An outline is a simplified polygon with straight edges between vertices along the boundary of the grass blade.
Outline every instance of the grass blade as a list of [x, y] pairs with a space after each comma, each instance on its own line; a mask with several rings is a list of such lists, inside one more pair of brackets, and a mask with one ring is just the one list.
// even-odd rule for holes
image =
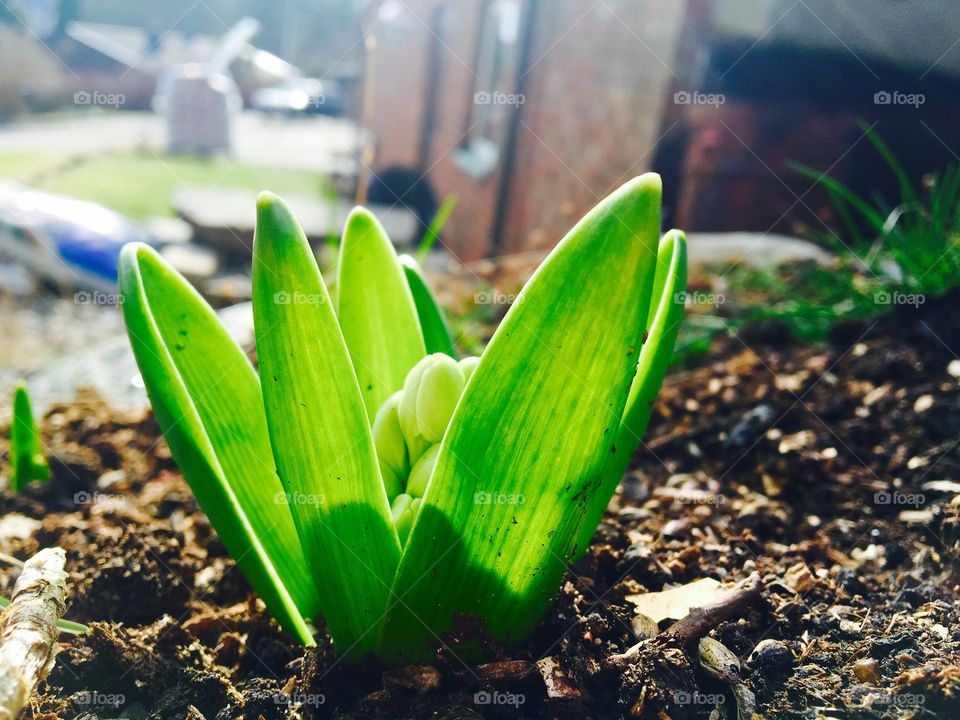
[[370, 212], [362, 208], [355, 208], [347, 221], [340, 250], [339, 264], [337, 314], [363, 396], [369, 422], [390, 395], [401, 387], [408, 371], [426, 354], [423, 336], [413, 298], [395, 251], [384, 229]]
[[[88, 632], [89, 628], [83, 624], [61, 618], [56, 623], [58, 628], [61, 632], [73, 635], [79, 635]], [[10, 605], [11, 601], [7, 598], [0, 596], [0, 611]]]
[[30, 399], [25, 385], [21, 380], [14, 390], [13, 411], [10, 432], [10, 458], [12, 469], [10, 484], [13, 491], [18, 492], [30, 482], [35, 480], [44, 481], [50, 479], [50, 469], [44, 454], [38, 426], [33, 415]]
[[412, 256], [404, 254], [398, 258], [402, 266], [413, 297], [423, 334], [427, 354], [444, 353], [455, 359], [458, 358], [455, 345], [441, 309], [434, 296], [418, 263]]
[[129, 338], [158, 421], [181, 471], [230, 554], [275, 618], [304, 644], [313, 644], [312, 635], [303, 618], [313, 618], [319, 612], [319, 600], [310, 579], [301, 571], [306, 562], [287, 504], [278, 501], [283, 492], [272, 459], [258, 378], [250, 362], [200, 295], [152, 249], [142, 244], [128, 244], [121, 253], [118, 283], [124, 300], [123, 311]]
[[900, 194], [900, 202], [904, 204], [914, 204], [918, 202], [918, 198], [908, 174], [891, 149], [875, 130], [872, 126], [861, 120], [858, 125], [881, 156], [897, 180]]
[[591, 211], [556, 247], [518, 297], [489, 344], [458, 405], [442, 443], [438, 461], [402, 559], [394, 589], [396, 601], [385, 623], [383, 655], [394, 662], [429, 657], [433, 646], [453, 630], [457, 618], [481, 618], [491, 636], [507, 641], [528, 632], [545, 610], [573, 552], [582, 517], [594, 501], [610, 454], [619, 452], [615, 440], [640, 353], [636, 330], [647, 321], [659, 237], [661, 184], [658, 176], [648, 174], [627, 183]]
[[417, 247], [416, 256], [418, 261], [422, 262], [438, 240], [451, 215], [458, 203], [458, 198], [457, 194], [453, 193], [446, 197], [434, 215], [429, 226]]
[[840, 182], [811, 167], [797, 163], [789, 163], [790, 168], [824, 186], [831, 194], [850, 204], [856, 211], [860, 213], [874, 230], [881, 232], [886, 220], [886, 215], [876, 211], [874, 207], [860, 197]]
[[[289, 495], [298, 533], [308, 552], [309, 569], [320, 596], [321, 610], [339, 652], [355, 658], [377, 645], [378, 629], [401, 550], [377, 464], [370, 427], [353, 365], [313, 254], [302, 231], [283, 201], [265, 192], [258, 199], [253, 264], [253, 295], [255, 328], [269, 434], [281, 480]], [[340, 286], [340, 293], [353, 294], [348, 282]]]

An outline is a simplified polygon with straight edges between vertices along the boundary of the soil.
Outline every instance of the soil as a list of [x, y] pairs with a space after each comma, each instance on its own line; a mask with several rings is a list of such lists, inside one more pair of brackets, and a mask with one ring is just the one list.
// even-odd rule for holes
[[[829, 347], [791, 346], [779, 328], [766, 326], [720, 341], [701, 368], [673, 374], [663, 388], [647, 438], [585, 557], [569, 570], [555, 602], [530, 639], [480, 665], [467, 665], [441, 651], [432, 665], [389, 670], [369, 661], [358, 666], [338, 660], [321, 630], [318, 648], [304, 650], [278, 629], [231, 562], [173, 463], [152, 416], [115, 413], [91, 396], [52, 409], [40, 423], [55, 475], [49, 484], [0, 495], [0, 550], [22, 558], [56, 544], [67, 550], [71, 600], [67, 618], [91, 625], [86, 635], [64, 637], [55, 668], [27, 714], [34, 718], [425, 718], [861, 718], [960, 717], [960, 612], [956, 609], [960, 539], [960, 362], [956, 295], [837, 329]], [[637, 646], [632, 597], [709, 577], [730, 585], [757, 572], [763, 588], [701, 628], [739, 658], [740, 669], [718, 677], [705, 672], [692, 645], [667, 632]], [[9, 594], [16, 569], [0, 567], [0, 594]]]

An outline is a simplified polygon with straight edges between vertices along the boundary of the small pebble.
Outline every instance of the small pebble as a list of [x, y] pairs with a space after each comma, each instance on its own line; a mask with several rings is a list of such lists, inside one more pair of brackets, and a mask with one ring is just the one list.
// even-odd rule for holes
[[710, 637], [702, 637], [698, 646], [700, 664], [706, 673], [712, 677], [728, 684], [733, 684], [739, 679], [740, 671], [740, 665], [739, 658], [722, 643]]
[[759, 670], [767, 674], [783, 674], [792, 667], [794, 658], [792, 652], [785, 642], [772, 639], [766, 639], [758, 643], [746, 662], [750, 668]]
[[645, 640], [654, 638], [659, 632], [657, 623], [653, 619], [646, 615], [638, 613], [633, 618], [631, 622], [634, 635], [638, 640]]
[[950, 376], [956, 378], [960, 379], [960, 359], [951, 360], [947, 367], [947, 371]]
[[878, 669], [878, 664], [876, 660], [872, 658], [864, 658], [856, 661], [853, 665], [852, 668], [854, 674], [860, 682], [873, 684], [876, 685], [880, 679], [880, 675]]

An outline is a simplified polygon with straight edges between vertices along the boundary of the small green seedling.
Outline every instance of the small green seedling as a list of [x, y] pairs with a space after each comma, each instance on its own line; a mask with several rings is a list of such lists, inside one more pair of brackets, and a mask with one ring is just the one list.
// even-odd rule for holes
[[15, 388], [13, 402], [13, 416], [10, 431], [10, 462], [12, 470], [10, 485], [13, 491], [18, 492], [29, 483], [33, 481], [47, 481], [50, 476], [50, 469], [43, 451], [39, 430], [33, 415], [30, 398], [25, 385], [21, 380]]
[[547, 609], [569, 562], [583, 553], [643, 433], [682, 319], [686, 264], [684, 236], [675, 230], [660, 238], [661, 179], [650, 173], [625, 184], [598, 204], [562, 239], [520, 293], [480, 358], [457, 358], [441, 314], [415, 264], [399, 259], [381, 226], [367, 210], [356, 209], [348, 219], [340, 247], [336, 305], [331, 298], [303, 232], [282, 200], [266, 192], [258, 199], [253, 261], [253, 301], [259, 375], [198, 293], [150, 248], [136, 243], [123, 248], [119, 279], [127, 328], [154, 410], [180, 468], [230, 553], [276, 619], [305, 644], [314, 644], [312, 621], [321, 615], [339, 652], [354, 659], [372, 651], [389, 664], [428, 659], [444, 644], [472, 651], [480, 638], [453, 642], [450, 635], [465, 622], [502, 643], [522, 639]]

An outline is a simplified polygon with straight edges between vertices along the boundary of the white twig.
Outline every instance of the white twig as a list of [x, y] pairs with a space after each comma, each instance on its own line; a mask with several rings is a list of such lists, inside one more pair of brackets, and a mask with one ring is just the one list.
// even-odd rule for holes
[[59, 632], [57, 622], [64, 612], [66, 591], [65, 554], [61, 548], [49, 548], [41, 551], [25, 563], [22, 571], [15, 585], [10, 605], [0, 615], [0, 720], [15, 720], [26, 705], [38, 683], [46, 677], [54, 663]]

